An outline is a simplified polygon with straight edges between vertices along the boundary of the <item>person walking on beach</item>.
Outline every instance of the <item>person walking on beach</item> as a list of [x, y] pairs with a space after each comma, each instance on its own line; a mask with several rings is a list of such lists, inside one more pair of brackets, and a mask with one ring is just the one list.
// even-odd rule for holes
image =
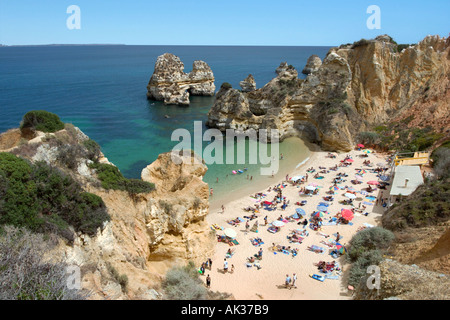
[[210, 188], [210, 196], [213, 196], [213, 188]]
[[208, 273], [206, 280], [206, 284], [207, 288], [210, 288], [211, 280], [210, 276]]
[[291, 279], [289, 275], [287, 274], [286, 273], [285, 286], [286, 288], [290, 288]]
[[246, 235], [248, 232], [250, 227], [249, 222], [247, 219], [245, 227], [246, 231]]
[[224, 273], [227, 273], [228, 271], [228, 262], [225, 257], [224, 262]]
[[212, 267], [212, 262], [211, 258], [208, 258], [208, 265], [210, 271]]
[[339, 232], [337, 232], [336, 237], [336, 242], [339, 242], [340, 238], [340, 236]]
[[221, 206], [222, 211], [222, 215], [224, 213], [225, 209], [224, 205]]
[[292, 287], [297, 288], [296, 283], [297, 277], [296, 273], [293, 273], [292, 282], [291, 288]]

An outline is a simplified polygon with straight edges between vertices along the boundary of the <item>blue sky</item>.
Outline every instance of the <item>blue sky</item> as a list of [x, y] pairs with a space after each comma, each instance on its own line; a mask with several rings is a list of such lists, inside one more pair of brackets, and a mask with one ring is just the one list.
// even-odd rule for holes
[[[389, 34], [399, 43], [416, 43], [429, 34], [437, 34], [448, 37], [450, 30], [450, 0], [421, 1], [415, 0], [346, 0], [342, 1], [330, 0], [315, 1], [297, 0], [227, 0], [223, 1], [213, 0], [125, 0], [0, 0], [0, 43], [10, 45], [39, 44], [80, 44], [99, 43], [141, 45], [289, 45], [293, 46], [310, 45], [328, 45], [333, 46], [356, 41], [362, 38], [373, 38], [380, 34]], [[70, 15], [65, 12], [70, 5], [78, 5], [81, 11], [81, 30], [69, 30], [66, 25], [66, 20]], [[370, 5], [378, 5], [381, 10], [381, 30], [369, 30], [365, 23], [370, 16], [366, 11]]]

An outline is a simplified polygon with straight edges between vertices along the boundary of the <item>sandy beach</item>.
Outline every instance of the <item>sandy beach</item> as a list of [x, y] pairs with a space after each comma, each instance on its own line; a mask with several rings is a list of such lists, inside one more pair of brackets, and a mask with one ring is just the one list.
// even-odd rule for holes
[[[236, 231], [235, 240], [240, 244], [231, 246], [223, 242], [217, 242], [212, 260], [212, 268], [206, 270], [204, 280], [209, 273], [211, 280], [211, 290], [232, 293], [237, 300], [257, 300], [261, 299], [274, 300], [323, 300], [350, 299], [346, 283], [346, 272], [345, 255], [335, 259], [329, 254], [336, 246], [329, 247], [323, 243], [335, 240], [335, 235], [338, 231], [341, 238], [339, 242], [345, 246], [355, 233], [362, 228], [378, 226], [383, 209], [381, 205], [369, 205], [370, 201], [360, 191], [368, 186], [367, 182], [373, 180], [378, 181], [377, 173], [373, 172], [379, 162], [387, 165], [385, 155], [370, 152], [366, 158], [360, 157], [366, 153], [355, 150], [348, 153], [336, 154], [336, 158], [328, 158], [328, 152], [320, 151], [312, 152], [310, 158], [302, 165], [289, 174], [289, 178], [308, 175], [308, 181], [296, 186], [289, 182], [273, 179], [272, 188], [284, 182], [287, 186], [281, 189], [282, 194], [290, 203], [283, 211], [279, 203], [276, 210], [269, 211], [262, 208], [256, 214], [257, 218], [249, 221], [250, 227], [257, 221], [259, 225], [258, 232], [246, 232], [245, 222], [233, 226], [227, 222], [239, 217], [246, 221], [245, 216], [251, 216], [252, 212], [245, 212], [244, 208], [266, 201], [272, 201], [278, 192], [266, 189], [257, 191], [267, 195], [261, 200], [250, 197], [256, 193], [246, 195], [239, 199], [226, 203], [224, 212], [220, 209], [212, 209], [207, 218], [208, 224], [218, 226], [217, 235], [224, 235], [223, 229], [231, 228]], [[350, 205], [339, 204], [340, 200], [345, 200], [346, 187], [353, 187], [357, 197], [352, 204], [357, 210], [360, 204], [366, 206], [362, 213], [355, 212], [354, 217], [349, 224], [324, 225], [316, 232], [308, 225], [305, 229], [308, 233], [302, 243], [290, 242], [287, 237], [295, 230], [303, 230], [303, 225], [298, 225], [298, 221], [309, 220], [320, 202], [328, 203], [329, 207], [322, 219], [326, 223], [343, 209], [352, 209]], [[311, 278], [310, 274], [321, 274], [315, 265], [320, 261], [332, 262], [337, 261], [339, 270], [333, 270], [334, 279], [327, 279], [322, 282]], [[285, 217], [294, 215], [297, 208], [302, 208], [306, 214], [299, 220], [290, 220], [276, 233], [269, 232], [268, 227], [281, 216]], [[333, 193], [334, 200], [330, 202], [323, 201], [338, 174], [346, 174], [345, 181], [336, 185], [341, 188]], [[318, 194], [312, 196], [299, 194], [300, 189], [313, 183], [317, 184]], [[272, 243], [298, 250], [297, 255], [272, 251]], [[260, 268], [248, 263], [248, 258], [257, 254], [261, 247], [263, 251], [263, 259], [258, 261]], [[284, 286], [286, 275], [292, 277], [295, 272], [297, 276], [296, 288], [289, 289]], [[361, 184], [353, 185], [350, 180], [354, 180], [358, 169], [365, 169]], [[234, 250], [232, 257], [227, 259], [230, 270], [226, 273], [222, 272], [227, 250]], [[307, 249], [313, 245], [324, 248], [324, 253], [316, 253]], [[354, 161], [348, 166], [339, 166], [348, 155]], [[251, 243], [253, 238], [259, 238], [265, 243], [257, 247]], [[318, 173], [323, 179], [315, 179], [314, 175], [323, 170], [318, 167], [324, 167], [326, 173]], [[377, 189], [369, 195], [377, 198], [381, 190]], [[307, 200], [306, 205], [300, 206], [295, 203]], [[366, 160], [370, 160], [371, 167], [362, 164]], [[328, 169], [338, 164], [338, 170], [334, 171]], [[308, 174], [307, 169], [313, 167], [316, 171]], [[234, 272], [230, 273], [231, 265], [234, 265]], [[267, 227], [264, 220], [267, 215]]]

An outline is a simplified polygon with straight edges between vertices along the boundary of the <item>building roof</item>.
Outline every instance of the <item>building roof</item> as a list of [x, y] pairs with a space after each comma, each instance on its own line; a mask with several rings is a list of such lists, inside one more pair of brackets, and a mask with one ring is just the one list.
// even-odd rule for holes
[[[415, 191], [418, 187], [424, 183], [423, 177], [419, 166], [399, 166], [395, 168], [395, 173], [390, 193], [390, 195], [397, 195], [408, 196]], [[406, 178], [409, 180], [405, 187]]]

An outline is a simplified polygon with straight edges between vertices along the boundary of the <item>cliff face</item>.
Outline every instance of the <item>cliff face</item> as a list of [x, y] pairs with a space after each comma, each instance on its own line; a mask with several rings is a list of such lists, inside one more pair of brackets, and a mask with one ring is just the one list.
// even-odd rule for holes
[[212, 71], [208, 64], [202, 61], [194, 61], [193, 66], [193, 70], [189, 73], [184, 73], [184, 66], [179, 57], [169, 53], [166, 53], [158, 57], [155, 66], [154, 72], [147, 87], [147, 98], [162, 101], [166, 104], [189, 105], [189, 95], [202, 96], [213, 96], [215, 91], [214, 76]]
[[[448, 39], [433, 36], [429, 36], [415, 46], [406, 49], [398, 54], [396, 45], [389, 36], [379, 36], [375, 40], [363, 41], [331, 49], [320, 66], [311, 72], [305, 80], [300, 80], [284, 65], [277, 69], [278, 76], [262, 88], [248, 93], [241, 93], [233, 89], [221, 90], [208, 116], [208, 125], [223, 130], [231, 128], [245, 131], [250, 128], [275, 128], [280, 130], [281, 139], [293, 134], [301, 136], [320, 144], [325, 150], [342, 151], [351, 150], [355, 144], [354, 140], [357, 133], [366, 130], [369, 126], [391, 120], [405, 118], [414, 110], [423, 112], [430, 116], [421, 124], [428, 123], [436, 126], [445, 125], [438, 130], [448, 130], [449, 105], [448, 94], [450, 71], [450, 43]], [[268, 96], [270, 92], [274, 95], [284, 97], [276, 102]], [[420, 115], [416, 122], [422, 122]]]
[[[131, 195], [125, 191], [103, 189], [100, 185], [94, 169], [89, 168], [90, 161], [82, 158], [78, 159], [76, 168], [69, 170], [58, 161], [58, 154], [66, 145], [79, 146], [89, 138], [78, 129], [63, 130], [53, 134], [37, 134], [36, 138], [25, 142], [23, 138], [20, 144], [5, 144], [9, 151], [33, 161], [44, 161], [59, 168], [81, 183], [85, 191], [93, 193], [102, 198], [112, 219], [93, 237], [78, 233], [72, 246], [60, 239], [51, 255], [81, 268], [82, 287], [91, 291], [91, 299], [153, 299], [158, 298], [152, 289], [157, 287], [168, 269], [175, 264], [185, 263], [190, 260], [198, 263], [204, 261], [212, 251], [214, 242], [209, 227], [204, 219], [209, 210], [208, 195], [208, 185], [201, 180], [207, 169], [203, 164], [190, 164], [189, 159], [180, 164], [175, 164], [169, 154], [163, 154], [152, 164], [143, 170], [142, 178], [155, 183], [156, 189], [148, 194]], [[128, 290], [123, 290], [114, 274], [128, 276]], [[3, 141], [16, 131], [9, 131]], [[99, 162], [110, 163], [103, 156]], [[52, 143], [56, 139], [64, 144]]]

